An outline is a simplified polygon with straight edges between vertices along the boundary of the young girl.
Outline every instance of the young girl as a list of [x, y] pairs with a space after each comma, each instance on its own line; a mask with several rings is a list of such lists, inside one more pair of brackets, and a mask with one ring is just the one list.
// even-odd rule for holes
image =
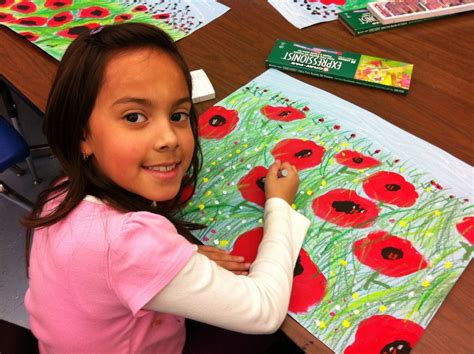
[[30, 315], [30, 324], [42, 352], [163, 353], [181, 353], [185, 340], [184, 317], [243, 333], [272, 333], [278, 329], [286, 315], [291, 288], [293, 270], [309, 221], [289, 207], [298, 187], [297, 171], [293, 166], [277, 161], [270, 167], [265, 182], [265, 233], [256, 259], [250, 267], [242, 259], [208, 247], [199, 248], [191, 243], [190, 229], [197, 226], [178, 219], [177, 214], [181, 192], [188, 184], [196, 182], [200, 161], [196, 114], [191, 101], [191, 82], [188, 68], [169, 36], [153, 26], [129, 23], [101, 28], [82, 34], [71, 44], [59, 66], [46, 109], [44, 129], [51, 148], [62, 166], [62, 174], [39, 198], [36, 208], [26, 222], [30, 230], [34, 230], [29, 266], [30, 286], [24, 300]]

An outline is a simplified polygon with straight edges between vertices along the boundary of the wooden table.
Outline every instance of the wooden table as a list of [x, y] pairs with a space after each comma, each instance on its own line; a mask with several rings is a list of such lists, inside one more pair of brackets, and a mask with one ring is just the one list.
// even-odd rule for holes
[[[352, 36], [338, 21], [320, 24], [301, 30], [295, 28], [265, 1], [220, 0], [231, 8], [229, 12], [177, 43], [186, 58], [191, 70], [202, 68], [206, 71], [216, 91], [216, 100], [200, 103], [197, 108], [201, 112], [260, 74], [265, 70], [265, 60], [277, 38], [309, 43], [319, 46], [391, 58], [415, 64], [412, 85], [408, 96], [325, 79], [296, 74], [292, 74], [295, 78], [334, 94], [374, 113], [405, 130], [447, 151], [470, 165], [474, 164], [473, 128], [474, 94], [473, 78], [474, 13], [466, 13], [444, 19], [357, 37]], [[460, 279], [430, 324], [413, 353], [457, 354], [470, 353], [474, 350], [473, 311], [474, 270], [471, 264]], [[45, 108], [47, 97], [57, 66], [57, 62], [37, 48], [0, 25], [0, 72], [11, 82], [34, 104], [41, 110]], [[310, 353], [330, 353], [332, 352], [288, 316], [282, 329], [299, 345]]]

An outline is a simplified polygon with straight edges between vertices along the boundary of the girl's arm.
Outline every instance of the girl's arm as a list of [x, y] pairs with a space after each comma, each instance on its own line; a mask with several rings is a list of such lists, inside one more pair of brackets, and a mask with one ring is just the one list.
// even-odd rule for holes
[[[293, 271], [304, 237], [309, 226], [309, 220], [296, 212], [289, 206], [287, 197], [284, 193], [279, 197], [284, 186], [272, 195], [271, 191], [265, 206], [264, 236], [259, 248], [257, 257], [251, 266], [249, 276], [238, 276], [220, 267], [215, 263], [199, 253], [194, 254], [185, 266], [167, 286], [145, 305], [145, 309], [174, 314], [231, 330], [247, 333], [272, 333], [278, 329], [286, 316], [293, 277]], [[277, 181], [276, 176], [280, 163], [276, 167], [272, 166], [267, 177], [272, 185], [280, 183], [290, 183], [296, 171], [291, 168], [289, 181], [282, 178]], [[265, 186], [267, 192], [267, 180]], [[268, 190], [272, 191], [271, 185]]]

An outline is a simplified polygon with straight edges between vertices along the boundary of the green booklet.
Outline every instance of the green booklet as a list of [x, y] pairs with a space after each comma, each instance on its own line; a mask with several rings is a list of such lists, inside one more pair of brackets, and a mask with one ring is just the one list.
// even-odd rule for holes
[[413, 64], [406, 63], [378, 57], [317, 47], [310, 44], [297, 43], [285, 40], [277, 40], [269, 56], [266, 61], [267, 66], [283, 70], [291, 71], [326, 78], [382, 89], [394, 92], [406, 94], [409, 90], [413, 68]]
[[384, 25], [378, 21], [376, 17], [367, 9], [363, 8], [364, 9], [359, 9], [347, 11], [339, 13], [339, 19], [354, 36], [356, 36], [390, 29], [414, 24], [440, 18], [447, 17], [445, 16], [434, 17], [402, 22], [386, 25]]

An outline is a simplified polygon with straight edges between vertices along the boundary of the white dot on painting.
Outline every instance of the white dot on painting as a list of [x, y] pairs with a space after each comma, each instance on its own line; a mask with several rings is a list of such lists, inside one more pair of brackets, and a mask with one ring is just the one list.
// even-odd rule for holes
[[353, 311], [355, 315], [357, 315], [361, 312], [360, 311], [356, 309], [356, 310]]
[[227, 220], [230, 216], [228, 215], [226, 215]]
[[234, 169], [235, 171], [236, 168], [234, 164], [232, 167], [232, 169]]
[[223, 175], [219, 177], [222, 179], [226, 179], [225, 178]]
[[220, 211], [218, 211], [218, 214], [221, 215], [223, 213]]
[[337, 139], [335, 139], [335, 143], [338, 143], [340, 141]]
[[431, 275], [427, 275], [429, 276], [426, 276], [426, 280], [430, 282], [435, 278]]
[[263, 219], [260, 218], [259, 220], [258, 218], [258, 222], [261, 223], [263, 222]]
[[216, 158], [220, 161], [223, 159], [220, 157]]
[[217, 245], [219, 244], [219, 240], [217, 239], [212, 242]]
[[208, 168], [207, 167], [206, 172], [210, 172], [211, 170], [212, 169]]
[[292, 132], [293, 137], [295, 134], [296, 136], [296, 132]]
[[239, 209], [243, 209], [243, 206], [239, 206]]
[[228, 192], [224, 190], [223, 192], [222, 190], [222, 194], [226, 195], [227, 193]]
[[243, 139], [244, 143], [245, 142], [249, 141], [247, 139]]
[[231, 227], [228, 225], [226, 226], [227, 230], [231, 230]]
[[335, 308], [336, 310], [340, 310], [341, 309], [340, 305], [336, 305]]
[[321, 323], [321, 321], [317, 320], [315, 320], [316, 327], [317, 325], [318, 327]]
[[304, 191], [301, 191], [300, 194], [304, 194]]
[[218, 202], [220, 201], [216, 200], [213, 202], [217, 205], [220, 203]]
[[319, 186], [319, 189], [323, 189], [323, 186]]
[[412, 298], [412, 296], [413, 298], [415, 294], [414, 291], [412, 291], [408, 293], [408, 297]]
[[252, 166], [249, 164], [247, 164], [248, 165], [246, 166], [249, 170]]

